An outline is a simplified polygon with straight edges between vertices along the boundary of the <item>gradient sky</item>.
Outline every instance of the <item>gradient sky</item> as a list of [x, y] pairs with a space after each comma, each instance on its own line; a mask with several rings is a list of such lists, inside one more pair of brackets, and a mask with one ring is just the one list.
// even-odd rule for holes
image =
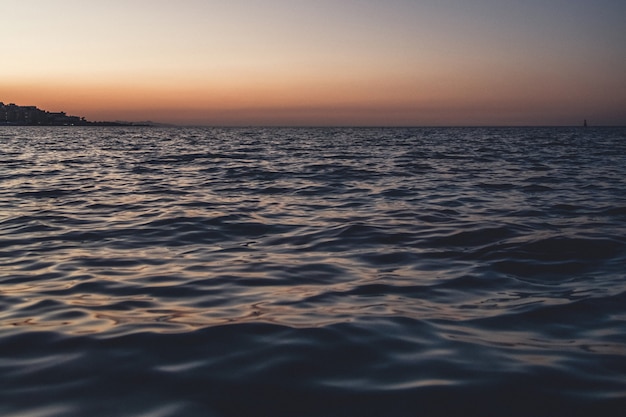
[[574, 125], [587, 118], [591, 124], [626, 125], [626, 1], [618, 0], [377, 0], [100, 0], [0, 0], [3, 37], [0, 48], [0, 101], [82, 116], [90, 120], [150, 120], [180, 124], [235, 125]]

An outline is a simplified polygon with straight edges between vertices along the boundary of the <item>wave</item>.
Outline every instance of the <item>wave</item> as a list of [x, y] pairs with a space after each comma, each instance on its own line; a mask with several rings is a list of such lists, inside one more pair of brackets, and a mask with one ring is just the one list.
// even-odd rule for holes
[[183, 416], [506, 415], [621, 416], [626, 396], [625, 282], [626, 232], [623, 130], [466, 128], [330, 129], [105, 128], [93, 129], [5, 127], [0, 140], [6, 155], [0, 173], [0, 414], [8, 416]]

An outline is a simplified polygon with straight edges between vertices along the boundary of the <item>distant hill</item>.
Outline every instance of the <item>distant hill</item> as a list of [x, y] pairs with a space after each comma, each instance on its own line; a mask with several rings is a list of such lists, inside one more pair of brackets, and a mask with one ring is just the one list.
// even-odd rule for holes
[[114, 122], [102, 121], [96, 122], [88, 121], [83, 117], [68, 115], [64, 112], [49, 112], [38, 108], [34, 106], [20, 106], [13, 103], [7, 104], [0, 102], [0, 125], [37, 126], [156, 126], [156, 123], [148, 122], [132, 123], [134, 122]]

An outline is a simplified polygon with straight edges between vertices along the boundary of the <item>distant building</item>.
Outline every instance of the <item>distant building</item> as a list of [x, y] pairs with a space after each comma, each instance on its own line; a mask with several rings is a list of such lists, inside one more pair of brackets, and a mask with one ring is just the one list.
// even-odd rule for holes
[[34, 106], [19, 106], [13, 103], [7, 104], [0, 102], [0, 125], [37, 126], [151, 126], [155, 124], [144, 122], [140, 123], [124, 122], [112, 122], [104, 121], [94, 122], [88, 121], [83, 117], [67, 115], [65, 112], [50, 112], [39, 109]]
[[49, 112], [41, 110], [34, 106], [19, 106], [13, 103], [6, 105], [0, 101], [0, 124], [9, 125], [24, 125], [29, 126], [38, 125], [47, 126], [54, 125], [59, 126], [82, 125], [90, 125], [91, 122], [86, 121], [84, 117], [73, 116], [69, 116], [64, 112]]

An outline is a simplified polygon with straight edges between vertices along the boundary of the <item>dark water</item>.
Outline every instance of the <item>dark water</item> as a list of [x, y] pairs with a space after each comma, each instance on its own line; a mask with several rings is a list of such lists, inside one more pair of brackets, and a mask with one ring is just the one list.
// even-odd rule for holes
[[25, 128], [0, 127], [0, 415], [15, 417], [90, 416], [573, 416], [622, 416], [626, 407], [626, 129], [527, 128], [405, 129], [174, 129], [142, 128]]

